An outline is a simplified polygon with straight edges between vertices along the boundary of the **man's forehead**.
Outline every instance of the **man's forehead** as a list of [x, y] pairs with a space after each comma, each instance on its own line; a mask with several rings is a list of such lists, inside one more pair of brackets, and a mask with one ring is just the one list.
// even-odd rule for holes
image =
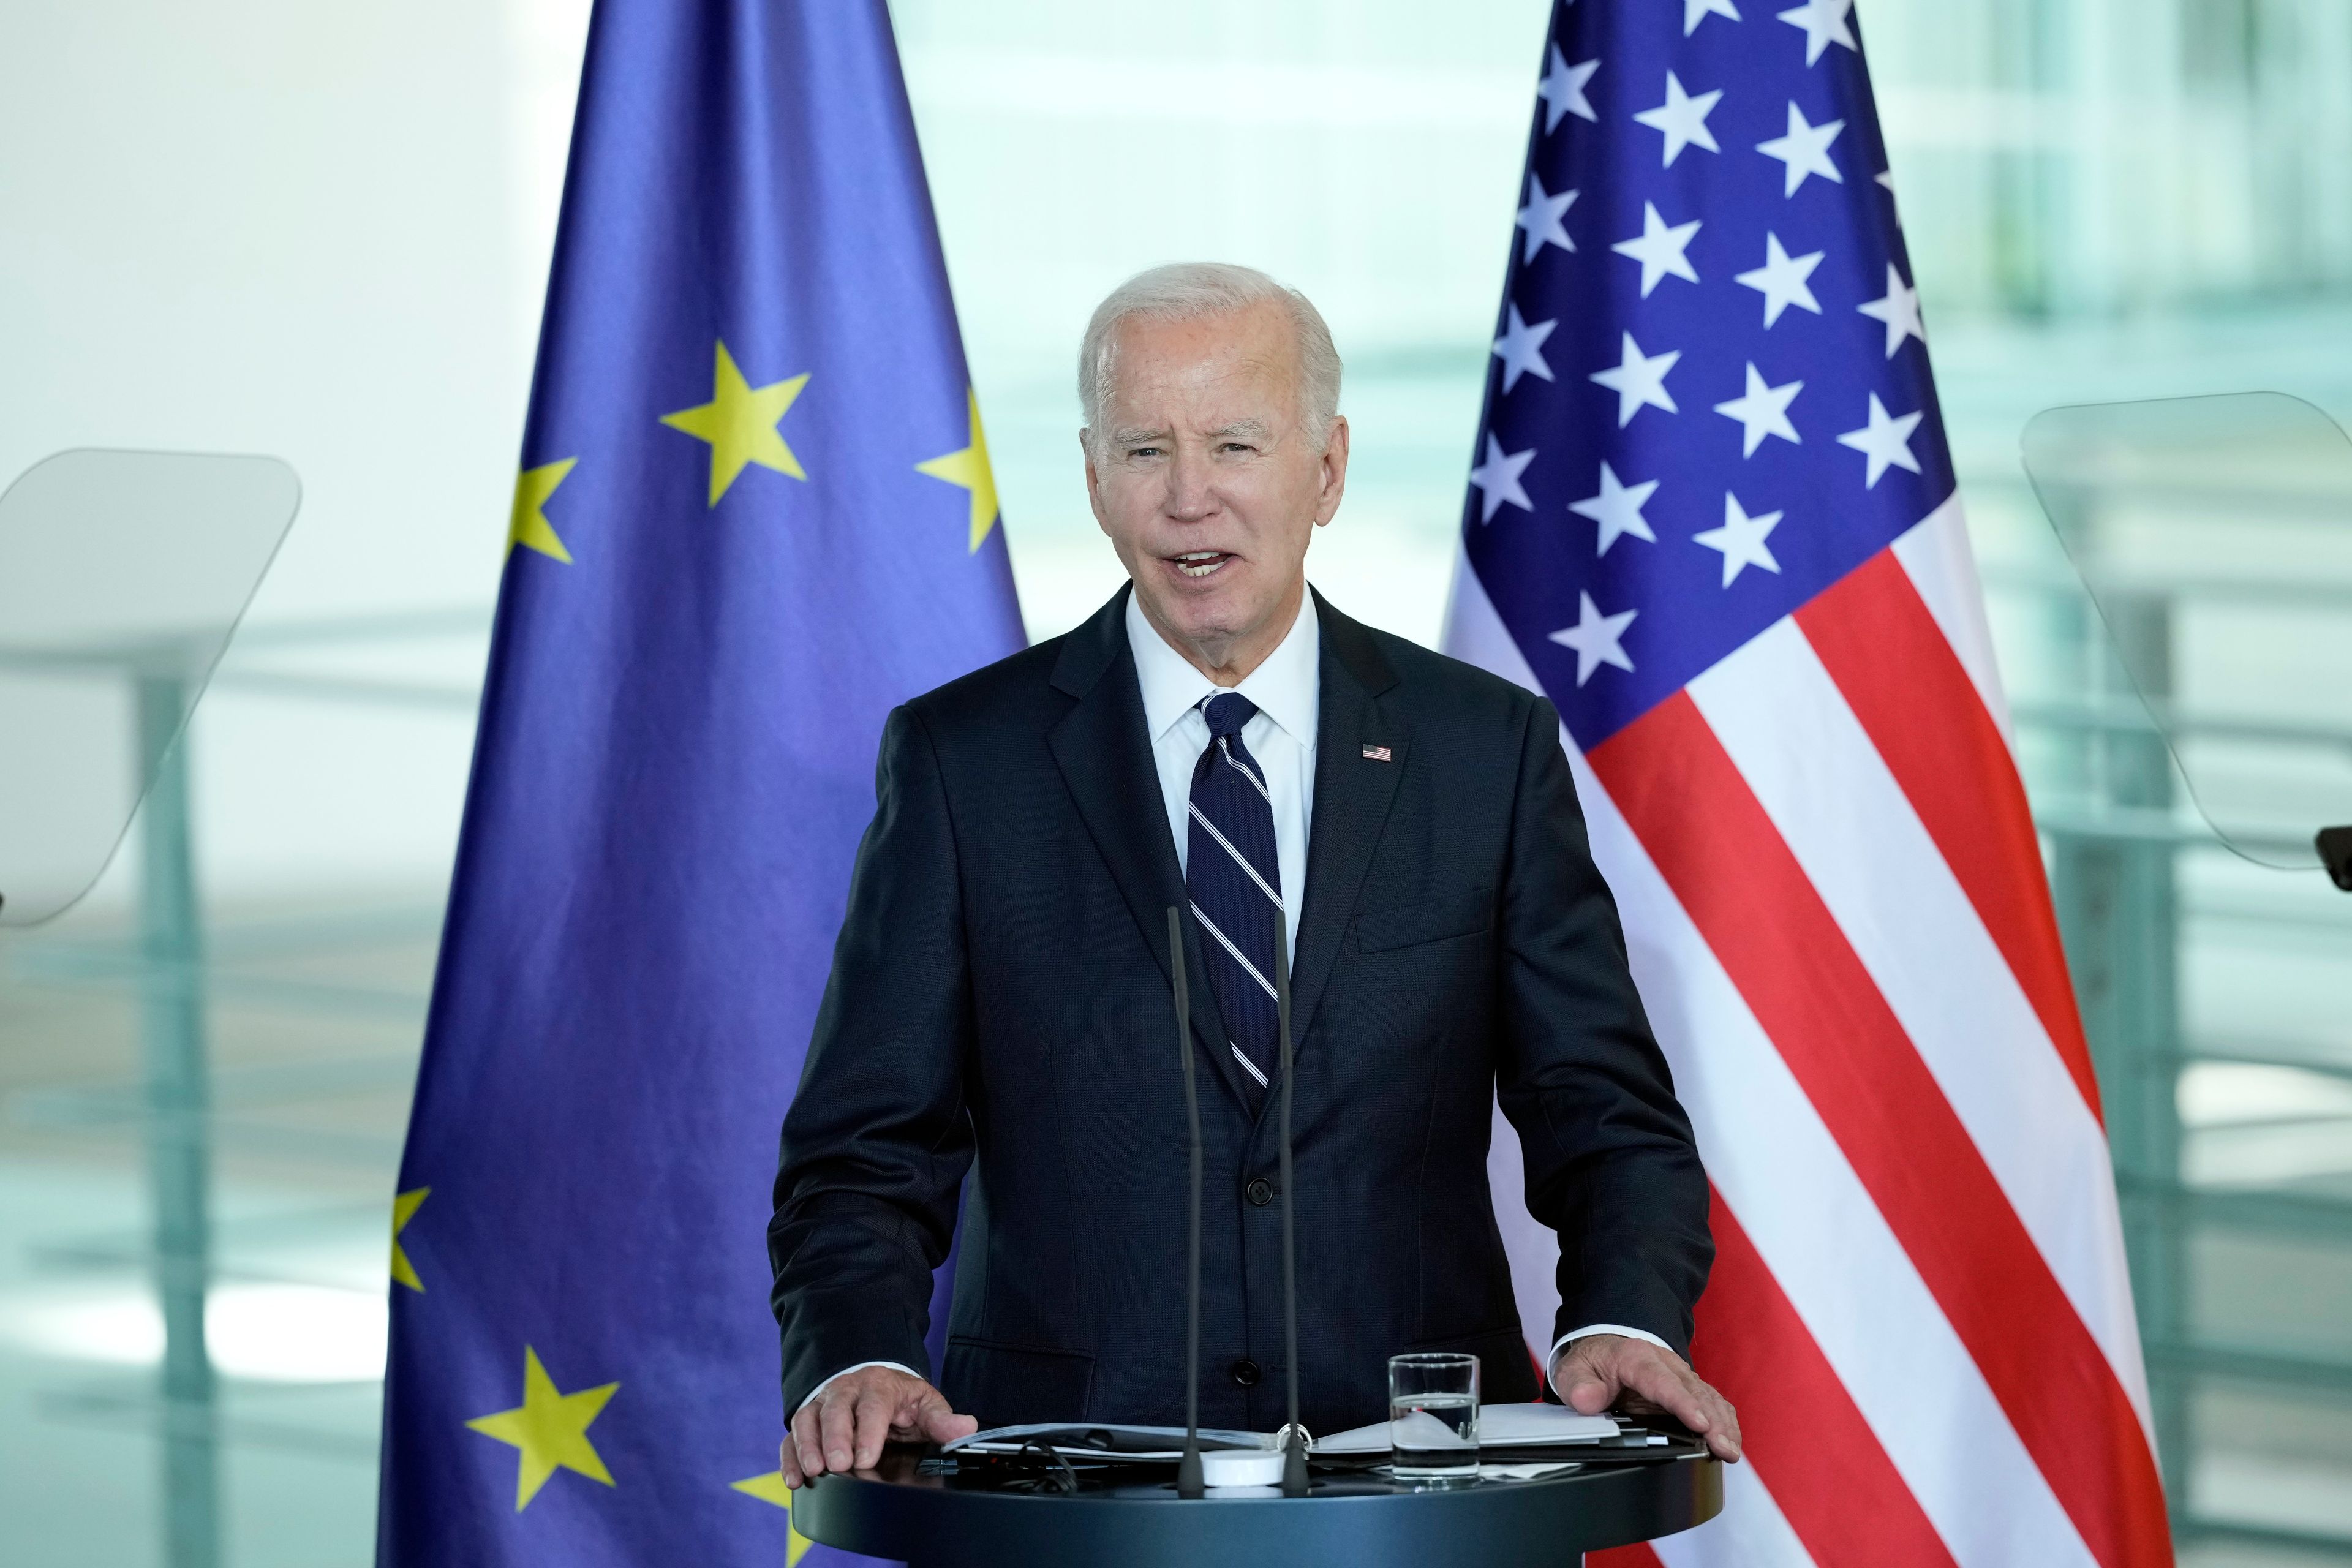
[[1288, 401], [1287, 383], [1283, 378], [1264, 374], [1234, 375], [1210, 378], [1144, 377], [1114, 386], [1107, 409], [1115, 426], [1178, 426], [1206, 431], [1268, 426], [1276, 422]]
[[1225, 311], [1173, 321], [1137, 317], [1120, 322], [1114, 334], [1113, 372], [1116, 380], [1143, 374], [1204, 376], [1288, 374], [1297, 355], [1295, 336], [1280, 315], [1269, 307], [1255, 306], [1245, 310]]
[[1123, 322], [1112, 362], [1108, 401], [1115, 409], [1152, 417], [1180, 416], [1185, 423], [1215, 426], [1265, 418], [1269, 408], [1290, 397], [1296, 371], [1294, 347], [1280, 331], [1267, 332], [1263, 322], [1247, 319], [1257, 312], [1232, 312], [1181, 322]]

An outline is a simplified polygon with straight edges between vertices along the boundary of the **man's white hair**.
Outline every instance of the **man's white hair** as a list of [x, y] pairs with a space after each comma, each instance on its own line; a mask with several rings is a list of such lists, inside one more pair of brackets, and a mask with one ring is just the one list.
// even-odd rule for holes
[[1117, 328], [1124, 321], [1180, 321], [1246, 310], [1262, 303], [1274, 303], [1285, 312], [1296, 331], [1299, 367], [1298, 412], [1301, 426], [1318, 452], [1327, 448], [1338, 409], [1343, 367], [1324, 319], [1304, 294], [1254, 268], [1225, 263], [1189, 262], [1165, 265], [1139, 273], [1119, 285], [1096, 309], [1085, 334], [1079, 356], [1079, 395], [1088, 438], [1099, 451], [1109, 435], [1103, 423], [1116, 366]]

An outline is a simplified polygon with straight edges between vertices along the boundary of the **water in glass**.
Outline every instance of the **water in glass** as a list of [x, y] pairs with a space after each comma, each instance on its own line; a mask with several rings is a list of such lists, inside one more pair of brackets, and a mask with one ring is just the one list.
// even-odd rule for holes
[[1399, 1479], [1434, 1481], [1465, 1480], [1476, 1478], [1478, 1449], [1479, 1363], [1475, 1355], [1424, 1352], [1393, 1356], [1389, 1364], [1392, 1471]]
[[1475, 1398], [1467, 1394], [1420, 1394], [1394, 1397], [1391, 1401], [1391, 1438], [1393, 1448], [1393, 1473], [1401, 1479], [1463, 1479], [1476, 1473], [1477, 1453]]

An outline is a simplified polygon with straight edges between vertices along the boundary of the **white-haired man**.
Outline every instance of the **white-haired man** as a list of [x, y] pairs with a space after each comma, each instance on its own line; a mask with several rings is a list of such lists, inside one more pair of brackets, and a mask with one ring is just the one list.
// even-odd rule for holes
[[[1706, 1180], [1628, 972], [1613, 903], [1591, 862], [1550, 704], [1478, 670], [1350, 621], [1307, 586], [1307, 547], [1341, 504], [1349, 452], [1337, 352], [1311, 303], [1249, 268], [1197, 263], [1144, 272], [1097, 309], [1079, 356], [1088, 497], [1131, 582], [1081, 627], [926, 695], [892, 713], [880, 749], [877, 797], [801, 1089], [784, 1121], [770, 1240], [791, 1430], [781, 1457], [787, 1482], [874, 1463], [887, 1438], [948, 1440], [985, 1423], [1183, 1419], [1185, 1109], [1171, 1002], [1167, 910], [1182, 908], [1204, 1152], [1202, 1424], [1271, 1431], [1285, 1404], [1274, 975], [1277, 942], [1292, 958], [1301, 1417], [1311, 1430], [1352, 1426], [1384, 1415], [1386, 1360], [1409, 1349], [1475, 1352], [1490, 1401], [1538, 1395], [1485, 1177], [1495, 1094], [1524, 1141], [1530, 1210], [1561, 1233], [1561, 1315], [1548, 1369], [1554, 1390], [1588, 1412], [1623, 1399], [1661, 1405], [1735, 1458], [1737, 1418], [1681, 1357], [1711, 1259]], [[921, 1375], [932, 1271], [946, 1254], [962, 1195], [963, 1237], [943, 1369]]]

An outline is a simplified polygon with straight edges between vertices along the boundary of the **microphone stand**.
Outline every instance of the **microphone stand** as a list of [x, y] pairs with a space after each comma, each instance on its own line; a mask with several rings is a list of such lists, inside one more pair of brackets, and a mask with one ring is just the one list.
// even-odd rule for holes
[[1282, 1231], [1287, 1405], [1282, 1488], [1285, 1497], [1306, 1497], [1309, 1489], [1304, 1430], [1299, 1420], [1298, 1363], [1292, 1154], [1293, 1048], [1290, 1020], [1291, 995], [1287, 928], [1285, 911], [1278, 908], [1275, 913], [1276, 934], [1275, 955], [1281, 1083], [1279, 1115], [1279, 1174], [1282, 1205]]
[[1198, 1500], [1206, 1494], [1198, 1425], [1201, 1238], [1202, 1152], [1190, 1025], [1189, 996], [1180, 910], [1171, 905], [1166, 910], [1177, 1026], [1177, 1040], [1189, 1124], [1189, 1249], [1186, 1379], [1187, 1435], [1176, 1483], [1179, 1498]]

